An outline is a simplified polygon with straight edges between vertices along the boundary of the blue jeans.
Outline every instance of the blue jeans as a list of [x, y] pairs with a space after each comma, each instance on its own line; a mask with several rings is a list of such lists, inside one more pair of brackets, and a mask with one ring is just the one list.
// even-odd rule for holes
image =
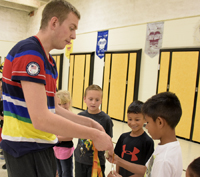
[[56, 157], [57, 167], [59, 177], [73, 177], [73, 154], [70, 158], [63, 160], [57, 159]]

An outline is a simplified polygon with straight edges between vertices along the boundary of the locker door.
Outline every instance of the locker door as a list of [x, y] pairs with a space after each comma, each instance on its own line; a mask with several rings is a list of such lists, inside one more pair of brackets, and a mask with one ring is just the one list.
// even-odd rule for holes
[[73, 87], [73, 82], [74, 68], [74, 55], [70, 55], [70, 62], [69, 60], [70, 63], [68, 81], [68, 90], [71, 95], [71, 99], [72, 98], [73, 92], [72, 93]]
[[[90, 77], [89, 78], [90, 74], [90, 69], [91, 55], [87, 54], [89, 55], [86, 55], [86, 60], [85, 69], [84, 84], [84, 91], [85, 93], [85, 89], [89, 86], [90, 81], [89, 83]], [[86, 110], [87, 109], [87, 105], [85, 103], [83, 98], [83, 104], [82, 102], [83, 106], [83, 109]], [[83, 92], [83, 96], [84, 98], [84, 94]]]
[[[200, 126], [199, 128], [200, 124], [200, 77], [199, 77], [198, 88], [198, 92], [196, 104], [196, 110], [194, 124], [193, 135], [192, 140], [195, 141], [200, 142]], [[199, 74], [197, 75], [199, 76]]]
[[126, 100], [125, 115], [125, 120], [127, 123], [127, 110], [129, 105], [133, 102], [134, 98], [135, 85], [136, 69], [137, 69], [136, 67], [137, 53], [131, 53], [130, 56], [128, 68], [128, 74], [127, 89]]
[[62, 87], [62, 76], [63, 62], [63, 54], [59, 54], [57, 55], [52, 55], [52, 56], [54, 59], [56, 63], [58, 75], [57, 83], [55, 84], [57, 84], [57, 88], [59, 91]]
[[74, 61], [74, 74], [73, 87], [72, 94], [73, 92], [72, 101], [72, 106], [78, 108], [82, 109], [82, 104], [84, 88], [83, 86], [84, 82], [84, 76], [85, 60], [85, 55], [76, 55]]
[[170, 52], [161, 52], [160, 63], [159, 73], [159, 77], [158, 80], [159, 80], [157, 88], [157, 93], [165, 92], [167, 91], [168, 83], [169, 68], [170, 66], [169, 67], [170, 61]]
[[131, 102], [138, 99], [139, 78], [140, 72], [141, 54], [141, 50], [137, 50], [135, 51], [127, 51], [106, 52], [104, 57], [105, 61], [103, 81], [103, 91], [102, 110], [107, 113], [110, 117], [121, 121], [127, 121], [127, 114], [126, 116], [127, 109]]
[[189, 139], [190, 137], [191, 126], [192, 122], [194, 103], [195, 92], [196, 86], [196, 82], [198, 58], [199, 53], [198, 51], [188, 52], [173, 52], [172, 54], [172, 58], [171, 71], [170, 78], [169, 91], [172, 92], [176, 93], [176, 94], [180, 100], [182, 108], [182, 116], [180, 121], [177, 127], [176, 128], [176, 135], [182, 137]]
[[103, 98], [101, 107], [102, 111], [104, 111], [106, 114], [108, 111], [108, 102], [109, 92], [110, 78], [110, 74], [111, 58], [111, 54], [109, 53], [110, 54], [105, 54], [105, 63], [104, 70], [103, 85], [102, 89], [103, 91]]
[[124, 113], [125, 98], [126, 88], [127, 69], [128, 59], [128, 54], [126, 53], [124, 54], [113, 54], [112, 57], [111, 73], [110, 80], [110, 92], [109, 97], [108, 114], [109, 116], [117, 119], [123, 121]]
[[68, 89], [71, 94], [72, 100], [72, 106], [79, 109], [87, 109], [86, 105], [83, 98], [84, 96], [84, 92], [87, 87], [92, 84], [93, 80], [93, 76], [94, 60], [94, 52], [90, 53], [81, 53], [73, 54], [73, 52], [70, 56], [69, 79], [68, 77]]

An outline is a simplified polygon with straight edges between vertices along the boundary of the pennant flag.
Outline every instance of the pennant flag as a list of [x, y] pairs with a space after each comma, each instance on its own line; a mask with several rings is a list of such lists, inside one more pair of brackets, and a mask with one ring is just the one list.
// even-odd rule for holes
[[104, 31], [102, 31], [98, 32], [97, 39], [96, 54], [101, 60], [104, 56], [105, 51], [107, 51], [108, 37], [108, 30]]
[[162, 38], [163, 34], [164, 22], [157, 22], [155, 23], [151, 23], [147, 24], [146, 42], [145, 47], [145, 53], [151, 57], [152, 58], [158, 54], [160, 49], [162, 46]]
[[73, 48], [73, 40], [71, 40], [69, 45], [68, 43], [65, 48], [65, 56], [69, 59], [71, 52], [72, 54]]

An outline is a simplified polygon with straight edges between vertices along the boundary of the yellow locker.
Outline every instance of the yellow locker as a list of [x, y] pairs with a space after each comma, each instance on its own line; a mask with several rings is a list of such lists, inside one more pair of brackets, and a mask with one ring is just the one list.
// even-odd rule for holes
[[106, 114], [108, 110], [107, 111], [108, 103], [109, 90], [110, 76], [110, 70], [111, 54], [105, 54], [104, 61], [105, 59], [104, 74], [104, 78], [102, 90], [103, 90], [103, 98], [101, 107], [102, 111], [104, 111]]
[[[176, 136], [192, 140], [192, 135], [194, 136], [193, 140], [196, 141], [200, 139], [200, 133], [196, 126], [200, 123], [198, 116], [200, 112], [200, 108], [197, 100], [198, 100], [196, 92], [198, 86], [197, 81], [199, 77], [199, 69], [198, 65], [199, 61], [199, 49], [164, 49], [160, 51], [160, 68], [158, 78], [157, 92], [159, 93], [165, 91], [169, 91], [175, 93], [178, 97], [181, 103], [182, 109], [182, 116], [180, 121], [176, 128]], [[194, 110], [196, 110], [196, 116], [194, 111]], [[195, 124], [194, 122], [195, 119]]]
[[56, 63], [58, 75], [57, 84], [57, 88], [58, 90], [62, 89], [62, 78], [63, 64], [63, 56], [65, 55], [61, 54], [56, 54], [58, 55], [52, 55], [52, 56], [54, 59]]
[[71, 94], [72, 100], [72, 106], [79, 109], [87, 109], [86, 105], [83, 98], [84, 96], [84, 92], [87, 87], [92, 84], [93, 80], [93, 76], [94, 58], [94, 52], [90, 52], [92, 53], [74, 53], [70, 54], [70, 63], [69, 72], [68, 85], [68, 89]]
[[194, 104], [194, 100], [196, 85], [197, 68], [198, 60], [198, 52], [193, 51], [195, 52], [173, 52], [172, 57], [171, 73], [170, 78], [169, 91], [176, 93], [181, 103], [182, 109], [182, 116], [180, 121], [178, 125], [177, 124], [176, 132], [177, 136], [183, 137], [189, 139], [190, 137], [192, 118]]
[[159, 76], [158, 89], [157, 93], [158, 91], [158, 93], [165, 92], [167, 91], [168, 83], [168, 74], [169, 70], [170, 56], [170, 52], [162, 52], [161, 55], [159, 67], [159, 72], [160, 70]]
[[108, 114], [111, 117], [113, 117], [119, 120], [123, 121], [124, 110], [124, 106], [123, 106], [125, 103], [124, 93], [126, 92], [126, 87], [127, 69], [128, 57], [128, 53], [124, 53], [122, 54], [113, 54], [112, 64], [111, 68], [110, 87], [109, 101]]
[[198, 142], [200, 142], [200, 126], [199, 128], [200, 124], [200, 84], [199, 86], [200, 82], [200, 78], [199, 76], [198, 89], [198, 94], [196, 102], [196, 107], [195, 111], [196, 110], [195, 114], [194, 125], [192, 140]]
[[125, 106], [126, 104], [125, 111], [125, 122], [127, 122], [127, 110], [129, 105], [133, 102], [134, 96], [134, 89], [135, 89], [134, 85], [135, 81], [136, 65], [137, 57], [137, 53], [130, 53], [130, 58], [128, 68], [128, 76], [127, 89], [126, 102]]
[[127, 121], [126, 115], [127, 109], [129, 105], [133, 100], [137, 100], [138, 96], [139, 80], [140, 71], [141, 55], [141, 50], [136, 50], [134, 51], [125, 51], [119, 52], [121, 51], [113, 52], [107, 52], [106, 51], [104, 60], [105, 60], [104, 72], [103, 81], [103, 93], [102, 110], [107, 113], [110, 117], [121, 121]]
[[[91, 55], [89, 54], [87, 54], [86, 57], [85, 69], [84, 84], [84, 91], [85, 93], [85, 89], [89, 86], [89, 82], [90, 76], [89, 78], [90, 74], [90, 69]], [[85, 102], [84, 101], [83, 99], [83, 109], [86, 110], [87, 108], [87, 106]], [[84, 93], [83, 96], [84, 98]]]
[[85, 55], [76, 55], [74, 61], [74, 72], [73, 79], [74, 77], [73, 83], [73, 87], [72, 92], [73, 96], [71, 97], [73, 97], [72, 104], [73, 107], [80, 108], [82, 109], [83, 91], [85, 90], [83, 90], [84, 86], [83, 88], [84, 80], [84, 73], [85, 59]]
[[74, 66], [73, 68], [74, 64], [74, 55], [70, 55], [70, 61], [69, 62], [71, 67], [69, 67], [68, 83], [68, 90], [71, 95], [71, 99], [73, 100], [72, 96], [72, 92], [73, 80]]

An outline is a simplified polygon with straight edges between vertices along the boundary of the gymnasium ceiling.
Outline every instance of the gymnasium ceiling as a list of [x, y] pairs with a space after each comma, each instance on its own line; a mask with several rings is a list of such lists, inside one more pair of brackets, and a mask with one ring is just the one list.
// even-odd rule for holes
[[17, 10], [24, 11], [29, 13], [35, 10], [36, 10], [41, 6], [45, 4], [51, 0], [0, 0], [0, 7], [4, 7]]

